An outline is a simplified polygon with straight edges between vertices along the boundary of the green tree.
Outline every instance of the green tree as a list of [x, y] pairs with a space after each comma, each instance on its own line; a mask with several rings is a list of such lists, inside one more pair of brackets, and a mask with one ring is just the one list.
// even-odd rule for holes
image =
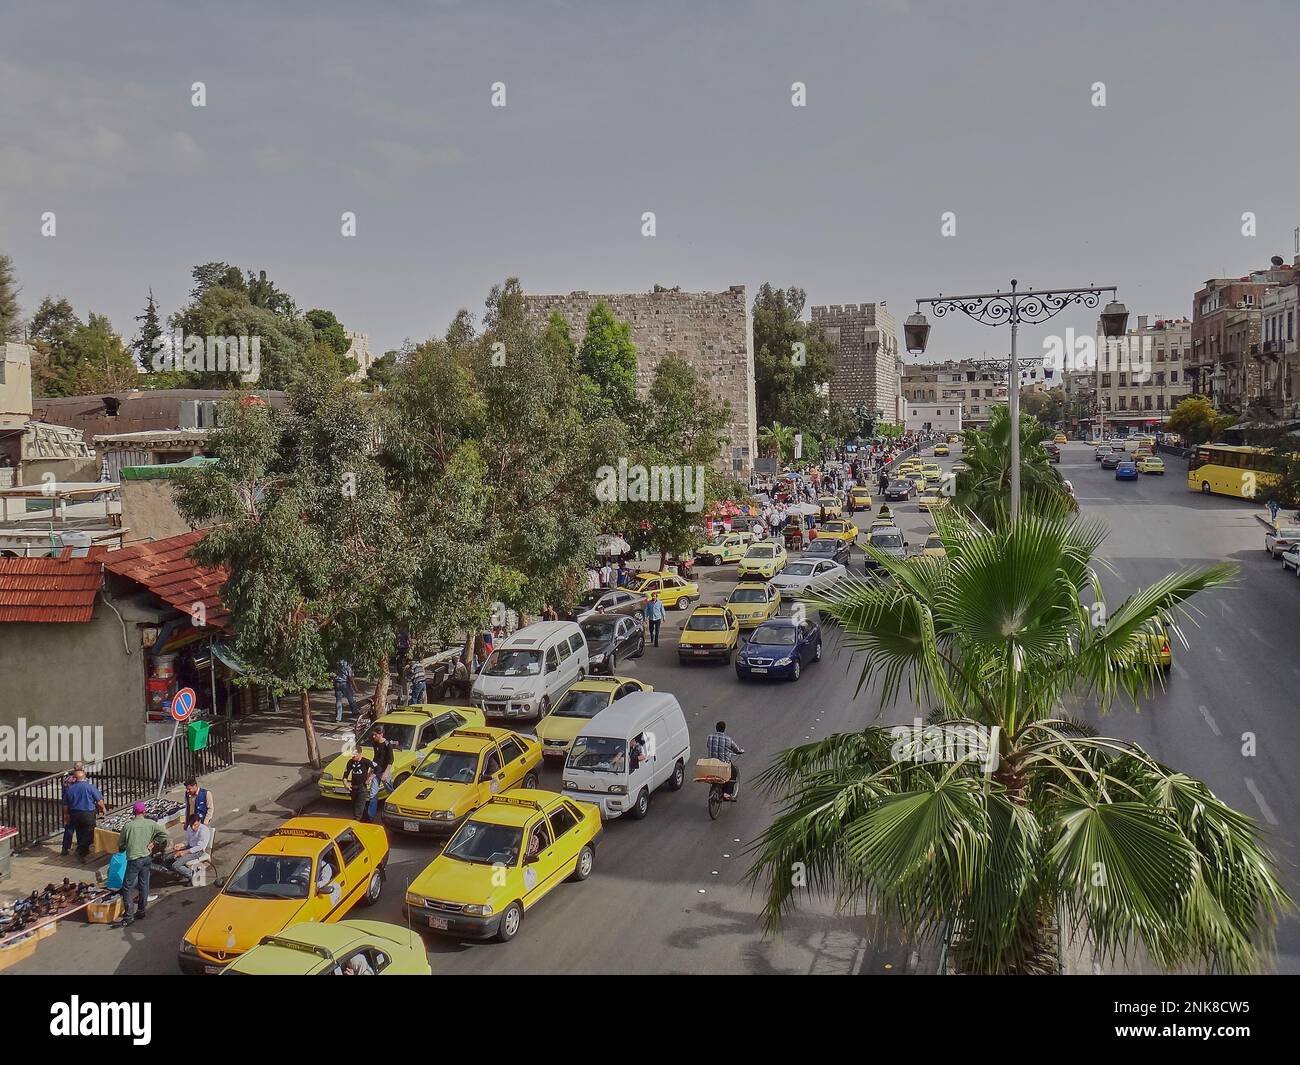
[[659, 362], [638, 419], [645, 431], [633, 440], [627, 465], [651, 471], [675, 471], [677, 492], [666, 499], [626, 499], [612, 508], [605, 524], [622, 531], [634, 549], [658, 551], [662, 569], [668, 556], [687, 556], [702, 540], [702, 526], [706, 516], [723, 500], [740, 498], [744, 488], [717, 468], [719, 458], [724, 452], [726, 427], [730, 417], [729, 405], [712, 400], [695, 370], [679, 356], [668, 356]]
[[[630, 324], [618, 321], [608, 306], [602, 300], [591, 309], [586, 322], [584, 338], [577, 352], [577, 368], [592, 387], [585, 394], [588, 417], [614, 417], [628, 424], [635, 418], [637, 406], [636, 386], [637, 354], [632, 341]], [[562, 347], [572, 343], [565, 323], [562, 332], [553, 332], [552, 341]], [[547, 330], [558, 331], [563, 319], [553, 314]]]
[[0, 254], [0, 343], [10, 340], [18, 340], [21, 334], [20, 309], [18, 301], [19, 290], [11, 259], [8, 255]]
[[805, 291], [793, 286], [783, 290], [765, 282], [756, 293], [753, 310], [753, 329], [757, 418], [760, 423], [778, 421], [815, 432], [828, 427], [820, 423], [826, 416], [828, 400], [818, 392], [833, 377], [833, 360], [831, 348], [822, 333], [800, 319], [806, 302]]
[[[595, 548], [597, 498], [594, 489], [595, 470], [623, 450], [621, 423], [611, 420], [586, 421], [578, 405], [579, 385], [568, 354], [549, 331], [538, 332], [529, 324], [519, 283], [512, 278], [489, 293], [484, 332], [477, 334], [467, 313], [458, 314], [444, 338], [420, 345], [399, 365], [392, 386], [384, 394], [386, 416], [383, 459], [394, 471], [406, 506], [405, 520], [415, 525], [452, 526], [446, 540], [422, 556], [427, 564], [415, 583], [426, 606], [456, 610], [452, 623], [466, 632], [479, 631], [489, 620], [492, 604], [499, 601], [523, 615], [570, 598]], [[424, 632], [438, 619], [419, 618], [411, 631]], [[454, 581], [452, 595], [437, 591]]]
[[[879, 557], [890, 581], [855, 582], [817, 605], [842, 624], [861, 667], [860, 688], [877, 684], [882, 710], [896, 705], [905, 688], [935, 710], [923, 736], [875, 725], [780, 753], [760, 781], [779, 800], [779, 813], [759, 840], [751, 875], [764, 889], [766, 921], [776, 927], [799, 892], [789, 871], [800, 868], [811, 891], [896, 916], [909, 931], [935, 940], [952, 928], [953, 958], [969, 973], [1051, 972], [1056, 914], [1106, 956], [1140, 945], [1162, 966], [1213, 965], [1228, 971], [1254, 970], [1266, 959], [1279, 913], [1290, 905], [1255, 823], [1219, 800], [1204, 783], [1158, 762], [1134, 743], [1096, 735], [1058, 710], [1066, 699], [1090, 699], [1105, 713], [1120, 699], [1136, 703], [1159, 684], [1148, 628], [1200, 592], [1228, 582], [1232, 564], [1172, 573], [1109, 610], [1092, 575], [1105, 530], [1095, 524], [1029, 515], [1014, 525], [991, 531], [952, 509], [935, 515], [948, 557], [900, 561]], [[990, 776], [980, 763], [990, 747], [997, 761]]]
[[131, 349], [139, 366], [146, 370], [152, 369], [154, 360], [159, 350], [157, 342], [163, 332], [157, 307], [151, 288], [146, 306], [142, 313], [134, 319], [139, 325], [137, 335], [131, 345]]
[[[999, 524], [1009, 511], [1011, 471], [1011, 421], [1008, 407], [999, 405], [993, 408], [987, 428], [983, 430], [972, 429], [965, 431], [962, 458], [969, 469], [957, 476], [955, 502], [969, 509], [988, 525]], [[1077, 511], [1077, 505], [1043, 445], [1046, 431], [1036, 418], [1022, 414], [1020, 420], [1020, 463], [1022, 508], [1046, 511]]]
[[33, 368], [33, 390], [40, 396], [73, 396], [94, 392], [115, 391], [135, 387], [139, 379], [136, 363], [106, 316], [91, 311], [85, 323], [76, 315], [69, 300], [46, 297], [39, 306], [29, 326], [29, 334], [36, 352]]
[[280, 415], [259, 400], [230, 401], [210, 444], [218, 463], [191, 472], [177, 483], [176, 496], [180, 514], [193, 523], [213, 526], [191, 552], [199, 562], [228, 570], [221, 597], [232, 616], [236, 652], [249, 667], [245, 679], [280, 693], [299, 692], [308, 763], [319, 769], [320, 755], [310, 712], [309, 691], [329, 685], [334, 664], [345, 657], [361, 675], [387, 676], [387, 658], [402, 620], [414, 610], [415, 536], [405, 522], [400, 498], [372, 449], [378, 427], [369, 405], [355, 389], [327, 379], [295, 383], [287, 410]]
[[1193, 394], [1181, 400], [1170, 415], [1166, 426], [1169, 431], [1180, 434], [1190, 446], [1217, 439], [1234, 420], [1231, 416], [1221, 415], [1206, 396]]
[[758, 446], [770, 456], [781, 462], [793, 456], [796, 431], [794, 427], [781, 424], [780, 422], [774, 422], [759, 428], [757, 435]]

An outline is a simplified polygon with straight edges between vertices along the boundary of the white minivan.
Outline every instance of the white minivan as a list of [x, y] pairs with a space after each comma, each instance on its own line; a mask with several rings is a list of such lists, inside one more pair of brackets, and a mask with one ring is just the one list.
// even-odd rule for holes
[[548, 621], [532, 624], [518, 630], [495, 647], [475, 679], [471, 691], [471, 701], [490, 719], [541, 719], [575, 682], [586, 675], [589, 662], [588, 648], [582, 630], [575, 622]]
[[684, 714], [675, 696], [666, 692], [633, 692], [613, 702], [584, 725], [570, 748], [563, 772], [563, 794], [598, 806], [604, 819], [614, 819], [626, 813], [639, 820], [648, 812], [651, 793], [662, 785], [676, 791], [682, 786], [690, 758], [690, 741]]

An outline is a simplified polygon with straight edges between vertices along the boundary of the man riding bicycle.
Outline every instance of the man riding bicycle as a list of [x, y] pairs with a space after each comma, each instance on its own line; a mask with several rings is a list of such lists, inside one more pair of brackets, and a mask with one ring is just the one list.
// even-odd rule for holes
[[715, 732], [707, 737], [707, 754], [709, 758], [725, 762], [730, 766], [731, 775], [729, 783], [724, 786], [723, 793], [726, 801], [735, 801], [734, 796], [738, 780], [738, 766], [734, 763], [734, 758], [745, 753], [726, 732], [726, 721], [718, 721], [715, 726]]

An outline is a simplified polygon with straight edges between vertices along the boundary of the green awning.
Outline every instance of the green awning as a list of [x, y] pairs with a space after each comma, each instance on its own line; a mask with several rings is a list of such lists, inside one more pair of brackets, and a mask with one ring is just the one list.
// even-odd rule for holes
[[216, 458], [204, 456], [194, 456], [177, 463], [122, 467], [118, 475], [124, 480], [141, 480], [174, 478], [191, 469], [206, 467], [217, 462]]

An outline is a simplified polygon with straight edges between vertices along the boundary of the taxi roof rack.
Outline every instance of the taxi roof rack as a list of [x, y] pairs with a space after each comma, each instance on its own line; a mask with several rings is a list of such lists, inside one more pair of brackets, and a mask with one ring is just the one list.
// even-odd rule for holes
[[486, 805], [498, 804], [515, 806], [534, 809], [540, 812], [544, 809], [543, 804], [536, 800], [521, 798], [515, 796], [498, 794], [491, 797]]
[[304, 943], [281, 936], [272, 934], [265, 936], [259, 941], [259, 945], [271, 945], [286, 949], [310, 953], [327, 961], [335, 961], [333, 952], [323, 945]]
[[495, 742], [496, 738], [491, 731], [481, 728], [457, 728], [447, 735], [453, 737], [457, 736], [464, 737], [483, 738]]
[[281, 827], [273, 830], [268, 834], [268, 838], [279, 836], [322, 839], [329, 840], [333, 838], [329, 833], [316, 829], [292, 827]]

